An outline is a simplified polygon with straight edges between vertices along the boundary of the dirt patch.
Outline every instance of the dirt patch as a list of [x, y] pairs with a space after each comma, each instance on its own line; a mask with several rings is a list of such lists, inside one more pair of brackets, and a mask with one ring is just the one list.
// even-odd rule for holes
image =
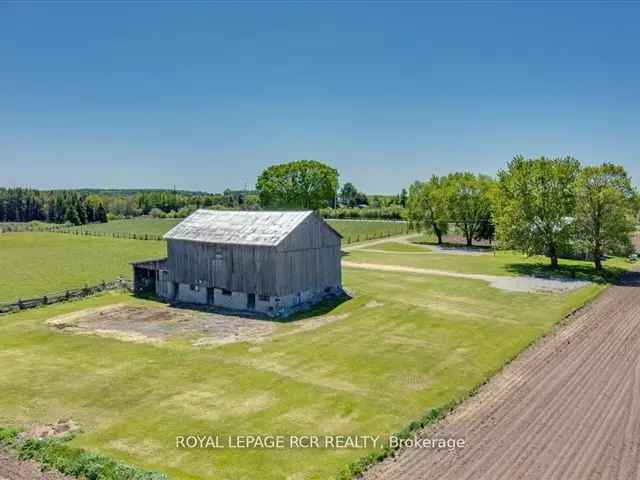
[[80, 430], [79, 426], [71, 419], [61, 419], [55, 423], [32, 427], [30, 430], [21, 433], [18, 435], [22, 438], [44, 439], [51, 438], [61, 438], [67, 435], [79, 432]]
[[434, 479], [454, 480], [466, 478], [481, 480], [538, 479], [637, 479], [640, 472], [640, 397], [640, 274], [625, 275], [623, 284], [612, 286], [592, 303], [579, 311], [513, 362], [444, 420], [418, 433], [421, 438], [465, 438], [465, 448], [452, 451], [429, 449], [407, 449], [371, 468], [363, 478], [367, 480]]
[[73, 477], [67, 476], [52, 470], [42, 471], [42, 466], [34, 461], [26, 461], [20, 460], [14, 455], [0, 446], [0, 480], [74, 480]]
[[370, 300], [365, 306], [365, 308], [374, 308], [384, 306], [384, 303], [376, 301], [377, 300]]
[[94, 335], [137, 343], [152, 344], [159, 344], [176, 337], [190, 338], [193, 346], [217, 346], [240, 342], [265, 342], [276, 336], [290, 335], [315, 329], [332, 322], [346, 318], [346, 315], [333, 316], [329, 315], [309, 318], [287, 323], [296, 327], [281, 333], [276, 332], [282, 326], [279, 322], [229, 314], [206, 312], [173, 307], [165, 305], [143, 305], [120, 303], [114, 305], [84, 310], [54, 317], [46, 322], [49, 326], [66, 332], [83, 335]]
[[517, 277], [461, 273], [442, 270], [400, 266], [343, 261], [342, 263], [345, 267], [394, 272], [402, 272], [429, 275], [436, 275], [485, 281], [495, 288], [508, 291], [530, 293], [563, 293], [575, 290], [590, 284], [590, 282], [567, 279], [553, 279], [521, 276]]

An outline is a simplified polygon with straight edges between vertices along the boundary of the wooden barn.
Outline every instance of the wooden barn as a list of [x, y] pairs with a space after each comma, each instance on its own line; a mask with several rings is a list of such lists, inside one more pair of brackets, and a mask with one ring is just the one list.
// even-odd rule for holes
[[341, 294], [341, 235], [311, 211], [275, 212], [198, 210], [163, 236], [167, 243], [167, 258], [134, 263], [134, 289], [151, 291], [160, 297], [180, 302], [206, 304], [232, 309], [249, 310], [280, 316], [320, 301], [327, 297]]

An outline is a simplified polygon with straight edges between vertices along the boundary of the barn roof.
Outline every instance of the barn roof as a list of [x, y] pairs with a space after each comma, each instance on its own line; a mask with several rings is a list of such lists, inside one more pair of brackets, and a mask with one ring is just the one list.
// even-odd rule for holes
[[310, 211], [245, 211], [197, 210], [192, 214], [164, 235], [163, 239], [174, 240], [183, 240], [210, 243], [273, 246], [277, 245], [308, 217], [314, 213]]

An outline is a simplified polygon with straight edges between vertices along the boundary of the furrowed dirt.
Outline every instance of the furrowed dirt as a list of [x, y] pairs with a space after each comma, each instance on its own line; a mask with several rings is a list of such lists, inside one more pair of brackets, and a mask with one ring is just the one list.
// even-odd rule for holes
[[481, 389], [477, 395], [464, 403], [443, 421], [419, 434], [423, 438], [465, 438], [466, 448], [453, 451], [425, 449], [408, 449], [398, 452], [395, 459], [389, 459], [371, 468], [364, 477], [368, 480], [482, 479], [486, 480], [515, 479], [636, 479], [640, 473], [640, 274], [632, 273], [625, 276], [620, 284], [611, 287], [592, 303], [581, 310], [513, 362]]

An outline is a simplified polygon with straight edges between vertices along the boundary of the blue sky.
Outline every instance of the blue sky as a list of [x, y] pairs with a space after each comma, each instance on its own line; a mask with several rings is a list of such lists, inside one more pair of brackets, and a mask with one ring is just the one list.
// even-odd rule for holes
[[625, 165], [637, 184], [640, 177], [640, 3], [541, 3], [475, 2], [457, 3], [273, 2], [55, 3], [0, 3], [0, 185], [36, 187], [172, 187], [213, 191], [251, 186], [262, 169], [270, 164], [307, 158], [328, 162], [339, 170], [341, 178], [370, 193], [395, 193], [414, 180], [455, 170], [493, 173], [515, 155], [572, 155], [586, 163], [610, 161]]

